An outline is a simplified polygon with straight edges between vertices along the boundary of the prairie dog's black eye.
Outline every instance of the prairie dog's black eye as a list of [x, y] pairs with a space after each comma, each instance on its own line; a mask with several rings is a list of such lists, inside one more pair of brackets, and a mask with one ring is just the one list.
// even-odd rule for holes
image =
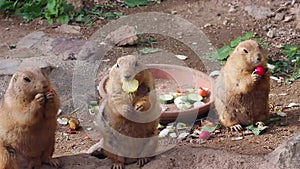
[[136, 62], [135, 64], [136, 68], [138, 66], [138, 62]]
[[30, 78], [25, 76], [24, 78], [23, 76], [23, 80], [25, 80], [27, 82], [31, 82], [31, 79]]
[[119, 64], [117, 64], [116, 67], [119, 68]]
[[248, 50], [244, 49], [243, 48], [243, 52], [247, 54], [248, 52], [249, 54]]

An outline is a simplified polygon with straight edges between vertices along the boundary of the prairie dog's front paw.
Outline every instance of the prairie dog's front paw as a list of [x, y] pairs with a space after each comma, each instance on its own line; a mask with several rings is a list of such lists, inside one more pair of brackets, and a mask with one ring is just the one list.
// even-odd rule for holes
[[37, 100], [41, 105], [45, 103], [45, 98], [44, 94], [38, 93], [39, 94], [35, 95], [35, 100]]
[[239, 124], [237, 124], [230, 127], [231, 132], [232, 131], [234, 131], [238, 132], [243, 130], [242, 126]]
[[136, 102], [135, 101], [134, 106], [135, 110], [140, 111], [147, 111], [151, 106], [151, 105], [148, 99], [144, 97], [145, 98], [142, 98]]
[[257, 71], [253, 71], [251, 75], [253, 79], [254, 82], [256, 82], [260, 80], [261, 78], [262, 77], [255, 72]]
[[52, 102], [54, 97], [54, 94], [52, 92], [48, 92], [47, 94], [46, 92], [46, 101], [48, 102]]

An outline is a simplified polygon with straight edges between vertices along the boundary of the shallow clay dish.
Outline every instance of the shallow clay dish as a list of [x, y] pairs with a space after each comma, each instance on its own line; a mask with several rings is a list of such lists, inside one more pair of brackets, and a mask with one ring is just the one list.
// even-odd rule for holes
[[[209, 92], [209, 101], [202, 106], [197, 108], [193, 108], [186, 110], [166, 111], [162, 112], [161, 119], [161, 123], [166, 123], [174, 121], [187, 121], [187, 122], [196, 120], [197, 117], [201, 116], [205, 116], [208, 111], [209, 111], [210, 107], [213, 102], [213, 86], [214, 80], [204, 73], [197, 70], [182, 66], [165, 64], [147, 64], [147, 66], [153, 75], [155, 79], [163, 79], [172, 80], [176, 81], [179, 86], [199, 87], [200, 86], [204, 88], [208, 88]], [[108, 76], [105, 76], [100, 82], [98, 87], [100, 96], [103, 98], [106, 96], [105, 86], [107, 79], [108, 81]]]

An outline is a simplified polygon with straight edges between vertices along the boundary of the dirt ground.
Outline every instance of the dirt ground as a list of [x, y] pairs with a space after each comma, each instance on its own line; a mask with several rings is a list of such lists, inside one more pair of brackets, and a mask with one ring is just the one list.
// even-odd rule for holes
[[[147, 6], [130, 9], [123, 7], [116, 9], [127, 15], [149, 11], [163, 12], [176, 15], [189, 21], [201, 29], [209, 39], [215, 48], [219, 48], [230, 43], [231, 40], [248, 32], [254, 32], [259, 39], [264, 43], [269, 45], [268, 50], [270, 58], [277, 59], [282, 57], [278, 45], [283, 44], [291, 44], [300, 46], [300, 41], [299, 30], [296, 30], [296, 25], [298, 21], [296, 19], [286, 22], [276, 20], [272, 17], [258, 20], [248, 15], [244, 8], [246, 5], [254, 5], [270, 7], [274, 12], [284, 5], [286, 1], [280, 0], [264, 1], [230, 1], [220, 0], [213, 3], [209, 1], [186, 0], [182, 1], [176, 0], [165, 0], [160, 4], [151, 4]], [[204, 143], [192, 143], [188, 140], [185, 140], [178, 145], [177, 149], [203, 148], [210, 148], [228, 151], [245, 155], [264, 155], [273, 151], [278, 145], [300, 132], [300, 107], [286, 108], [289, 103], [300, 103], [300, 82], [299, 80], [289, 85], [285, 85], [272, 80], [271, 84], [270, 101], [271, 113], [275, 113], [275, 108], [282, 108], [287, 115], [288, 126], [278, 126], [274, 123], [270, 124], [266, 132], [259, 136], [249, 135], [238, 141], [232, 141], [232, 136], [237, 136], [237, 133], [231, 133], [224, 129]], [[45, 21], [38, 20], [28, 23], [23, 23], [21, 19], [3, 14], [0, 14], [0, 54], [0, 59], [10, 57], [5, 54], [9, 45], [14, 45], [24, 36], [35, 30], [39, 30], [44, 31], [49, 37], [70, 37], [87, 39], [97, 30], [106, 24], [111, 21], [103, 20], [98, 20], [94, 26], [90, 27], [80, 24], [73, 23], [81, 27], [80, 34], [66, 34], [56, 31], [57, 24], [50, 25]], [[59, 126], [56, 136], [56, 147], [54, 156], [75, 155], [87, 149], [99, 140], [96, 138], [89, 138], [83, 130], [80, 130], [75, 134], [68, 135], [64, 133], [68, 128], [64, 126]], [[158, 43], [153, 46], [175, 53], [179, 53], [190, 57], [185, 62], [189, 67], [203, 71], [203, 64], [196, 59], [196, 54], [183, 44], [169, 37], [153, 34], [146, 34], [142, 36], [146, 38], [151, 37], [156, 39]], [[128, 54], [143, 48], [145, 46], [124, 47], [126, 48], [115, 47], [107, 54], [106, 58], [110, 59], [106, 66], [107, 68], [115, 63], [117, 56]], [[267, 31], [263, 29], [267, 24], [282, 33], [272, 38], [267, 36]], [[107, 73], [107, 69], [99, 75], [99, 80]], [[283, 10], [288, 12], [291, 7], [287, 4]], [[233, 12], [229, 11], [232, 5], [235, 7]], [[193, 157], [188, 157], [184, 160], [193, 160]], [[299, 0], [294, 6], [300, 7]], [[190, 163], [188, 168], [193, 168]], [[296, 35], [292, 35], [294, 31], [296, 31]], [[180, 158], [173, 155], [174, 158]]]

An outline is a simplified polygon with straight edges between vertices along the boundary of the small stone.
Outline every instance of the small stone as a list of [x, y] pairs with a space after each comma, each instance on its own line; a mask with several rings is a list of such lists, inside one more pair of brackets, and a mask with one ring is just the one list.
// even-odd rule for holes
[[269, 154], [265, 156], [265, 159], [272, 164], [276, 165], [279, 168], [300, 168], [300, 162], [299, 164], [300, 158], [300, 150], [299, 152], [300, 144], [300, 133], [296, 134], [296, 135], [280, 145], [272, 152]]
[[229, 20], [224, 20], [223, 23], [223, 25], [227, 25], [228, 21]]
[[247, 11], [249, 15], [255, 18], [256, 19], [265, 19], [274, 15], [274, 14], [271, 10], [270, 8], [261, 6], [250, 5], [245, 7], [245, 11]]
[[79, 26], [64, 24], [60, 26], [61, 27], [56, 28], [56, 30], [63, 33], [72, 34], [80, 34], [81, 27]]
[[296, 26], [296, 29], [299, 30], [300, 30], [300, 22], [299, 20]]
[[231, 5], [229, 10], [228, 11], [229, 13], [233, 13], [237, 11], [236, 7], [232, 5]]
[[212, 26], [210, 23], [208, 23], [204, 25], [204, 28]]
[[127, 26], [123, 26], [112, 32], [108, 34], [105, 40], [110, 42], [112, 44], [121, 47], [119, 46], [133, 45], [137, 44], [138, 40], [137, 33], [134, 27], [126, 25]]
[[268, 37], [270, 38], [274, 38], [275, 34], [273, 30], [269, 30], [267, 34]]
[[284, 22], [289, 22], [293, 20], [294, 19], [292, 15], [288, 16], [287, 15], [284, 19]]
[[173, 10], [171, 12], [172, 15], [176, 15], [177, 13], [177, 11]]
[[284, 19], [285, 13], [278, 13], [276, 14], [274, 19], [278, 21], [280, 21]]
[[18, 47], [16, 48], [34, 48], [39, 42], [40, 44], [40, 42], [45, 35], [45, 33], [41, 31], [36, 31], [34, 32], [33, 32], [29, 34], [24, 37], [18, 42], [16, 46]]
[[11, 29], [9, 28], [5, 28], [6, 31], [9, 31]]

